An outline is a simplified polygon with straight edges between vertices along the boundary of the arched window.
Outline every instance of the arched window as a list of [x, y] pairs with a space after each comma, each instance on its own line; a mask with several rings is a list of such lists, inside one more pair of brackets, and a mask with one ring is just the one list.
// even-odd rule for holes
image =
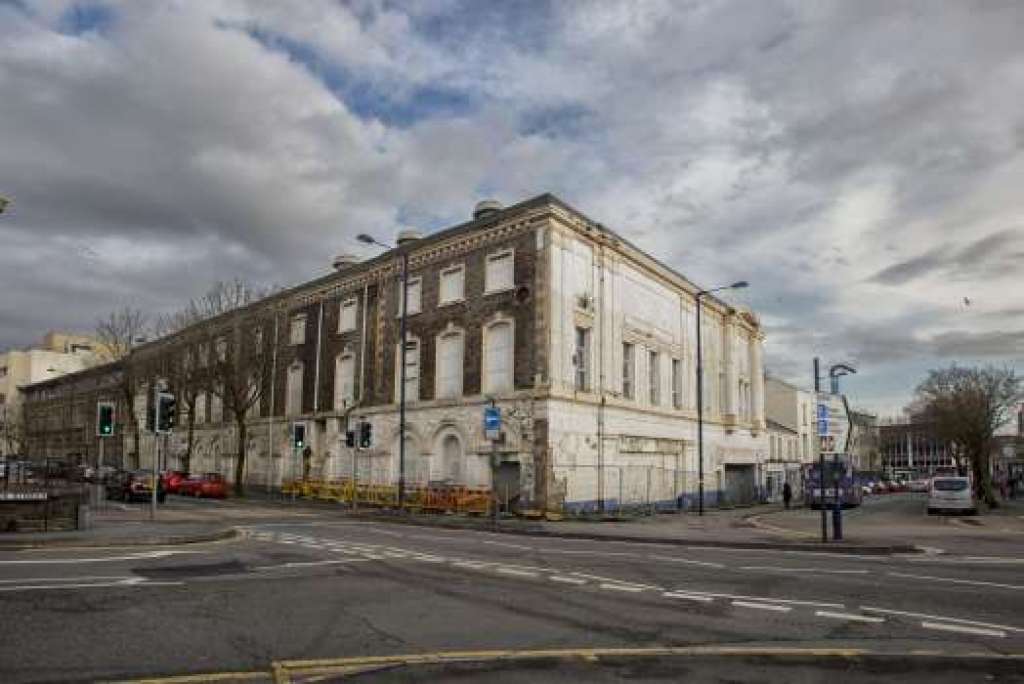
[[286, 391], [286, 403], [285, 408], [287, 416], [301, 415], [303, 407], [303, 383], [304, 367], [301, 362], [296, 361], [288, 367]]
[[455, 398], [463, 395], [464, 336], [461, 331], [452, 330], [438, 335], [436, 354], [436, 381], [435, 394], [436, 398]]
[[486, 327], [484, 335], [483, 374], [483, 394], [496, 394], [511, 391], [514, 386], [513, 380], [514, 354], [514, 336], [512, 322], [505, 320], [499, 320]]
[[355, 398], [355, 356], [350, 353], [343, 353], [336, 358], [335, 366], [334, 405], [335, 411], [342, 411], [353, 403]]
[[464, 458], [461, 443], [457, 436], [450, 434], [445, 436], [442, 442], [442, 456], [443, 474], [444, 478], [456, 484], [462, 484], [464, 480], [463, 465]]

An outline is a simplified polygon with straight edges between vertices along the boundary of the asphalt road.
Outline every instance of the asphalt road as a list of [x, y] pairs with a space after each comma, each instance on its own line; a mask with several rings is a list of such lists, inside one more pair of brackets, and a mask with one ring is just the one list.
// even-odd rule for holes
[[[5, 629], [0, 645], [0, 682], [89, 681], [187, 673], [267, 670], [273, 661], [506, 649], [541, 650], [715, 645], [722, 646], [868, 649], [875, 652], [1024, 653], [1024, 557], [954, 554], [877, 557], [521, 537], [342, 520], [327, 515], [247, 524], [240, 539], [184, 547], [42, 550], [0, 553], [0, 611]], [[813, 672], [825, 678], [829, 665], [816, 661], [774, 666], [797, 668], [768, 678], [773, 681], [815, 681]], [[572, 681], [585, 659], [544, 671], [540, 680]], [[743, 667], [761, 668], [755, 660], [715, 665], [725, 679], [739, 679]], [[650, 672], [692, 672], [696, 661], [681, 662], [668, 658]], [[594, 681], [612, 681], [624, 671], [604, 668]]]

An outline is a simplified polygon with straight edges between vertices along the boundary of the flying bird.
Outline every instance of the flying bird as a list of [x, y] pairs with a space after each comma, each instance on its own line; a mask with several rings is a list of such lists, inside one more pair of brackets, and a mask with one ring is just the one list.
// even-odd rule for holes
[[966, 297], [964, 297], [963, 300], [964, 305], [966, 306], [970, 306], [972, 302], [971, 302], [970, 298]]

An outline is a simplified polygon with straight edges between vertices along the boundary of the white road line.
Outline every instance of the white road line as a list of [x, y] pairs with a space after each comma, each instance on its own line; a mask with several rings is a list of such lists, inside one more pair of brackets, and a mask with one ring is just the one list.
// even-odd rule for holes
[[835, 570], [819, 568], [796, 568], [776, 566], [742, 566], [737, 569], [743, 570], [806, 573], [824, 574], [861, 575], [868, 574], [869, 570], [859, 569], [853, 569]]
[[636, 554], [625, 552], [613, 552], [597, 550], [574, 550], [537, 548], [536, 551], [543, 553], [553, 553], [569, 555], [597, 555], [603, 557], [614, 557], [628, 556], [632, 557]]
[[1005, 638], [1007, 634], [1003, 631], [994, 629], [988, 629], [973, 627], [962, 626], [953, 624], [939, 623], [924, 621], [921, 624], [922, 627], [928, 629], [977, 635], [984, 636], [989, 636]]
[[700, 595], [690, 594], [678, 592], [665, 592], [661, 595], [668, 598], [672, 598], [696, 601], [704, 603], [709, 603], [713, 601], [713, 597]]
[[888, 572], [887, 575], [895, 577], [908, 578], [932, 581], [981, 586], [1000, 588], [1019, 591], [1024, 590], [1024, 586], [1018, 585], [1012, 585], [993, 582], [931, 576], [925, 576], [893, 572]]
[[[385, 556], [373, 554], [365, 553], [364, 552], [363, 557], [368, 560], [384, 560]], [[420, 560], [426, 560], [421, 558]]]
[[178, 554], [200, 553], [198, 551], [178, 550], [158, 550], [147, 552], [137, 553], [119, 556], [88, 558], [35, 559], [6, 560], [0, 561], [0, 565], [24, 565], [55, 564], [70, 564], [104, 562], [110, 562], [128, 560], [156, 559]]
[[649, 559], [659, 560], [710, 567], [717, 568], [726, 568], [724, 564], [714, 562], [700, 561], [675, 557], [656, 555], [647, 555]]
[[641, 587], [645, 589], [660, 591], [664, 591], [665, 588], [653, 585], [648, 585], [634, 582], [630, 582], [616, 578], [612, 578], [587, 574], [578, 572], [569, 573], [574, 576], [611, 584], [622, 585], [628, 585]]
[[452, 561], [452, 565], [456, 567], [479, 570], [484, 569], [488, 567], [487, 563], [468, 561]]
[[52, 582], [85, 581], [105, 581], [118, 580], [122, 581], [135, 579], [133, 576], [75, 576], [71, 577], [45, 578], [30, 577], [26, 578], [0, 579], [0, 583], [7, 584], [15, 584], [21, 582]]
[[346, 564], [363, 562], [367, 562], [369, 559], [360, 558], [358, 559], [343, 559], [305, 562], [290, 562], [278, 565], [258, 566], [252, 569], [262, 571], [286, 568], [292, 568], [311, 567]]
[[746, 600], [771, 603], [793, 605], [803, 605], [816, 607], [845, 609], [845, 605], [841, 603], [820, 602], [790, 599], [781, 599], [777, 598], [727, 594], [723, 593], [708, 592], [684, 589], [673, 590], [682, 593], [688, 593], [696, 595], [701, 595], [719, 598]]
[[537, 572], [521, 570], [514, 568], [499, 567], [495, 571], [502, 574], [526, 577], [536, 577], [538, 576]]
[[519, 550], [532, 550], [532, 547], [523, 545], [503, 542], [488, 540], [483, 540], [482, 543], [491, 545], [500, 546], [508, 548], [513, 548]]
[[583, 585], [587, 583], [585, 579], [558, 575], [553, 575], [548, 578], [554, 582], [575, 585]]
[[814, 614], [819, 617], [859, 622], [871, 623], [875, 624], [885, 622], [885, 618], [848, 613], [843, 613], [818, 610]]
[[599, 588], [607, 590], [635, 593], [643, 592], [647, 589], [642, 586], [630, 585], [614, 583], [600, 583]]
[[730, 602], [733, 606], [781, 612], [788, 612], [792, 610], [792, 606], [777, 605], [773, 604], [749, 602], [745, 601], [734, 600]]
[[163, 586], [175, 586], [185, 584], [181, 582], [146, 582], [142, 577], [133, 577], [112, 582], [74, 582], [63, 584], [26, 585], [8, 586], [0, 587], [0, 592], [76, 589], [87, 588]]
[[430, 555], [413, 555], [412, 558], [419, 561], [435, 563], [441, 563], [447, 560], [443, 557], [436, 556]]
[[907, 617], [919, 618], [927, 620], [937, 620], [950, 623], [954, 623], [1015, 632], [1024, 632], [1024, 629], [1006, 625], [941, 616], [912, 612], [902, 611], [861, 605], [860, 608], [863, 611], [884, 614], [899, 615]]

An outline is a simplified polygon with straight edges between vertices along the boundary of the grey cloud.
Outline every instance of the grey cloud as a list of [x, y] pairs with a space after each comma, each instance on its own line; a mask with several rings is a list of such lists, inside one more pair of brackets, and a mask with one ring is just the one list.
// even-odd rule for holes
[[900, 285], [919, 277], [933, 272], [944, 267], [948, 262], [948, 258], [943, 254], [945, 250], [937, 249], [907, 260], [896, 263], [883, 269], [870, 278], [870, 281], [888, 285]]

